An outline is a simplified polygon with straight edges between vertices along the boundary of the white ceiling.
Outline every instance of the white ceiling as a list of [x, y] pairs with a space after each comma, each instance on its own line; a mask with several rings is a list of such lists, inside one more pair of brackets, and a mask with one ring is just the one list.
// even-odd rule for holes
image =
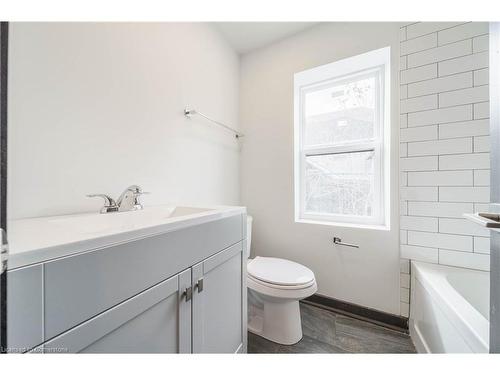
[[225, 37], [229, 43], [238, 53], [243, 54], [255, 49], [261, 48], [297, 33], [316, 24], [315, 22], [216, 22], [215, 25]]

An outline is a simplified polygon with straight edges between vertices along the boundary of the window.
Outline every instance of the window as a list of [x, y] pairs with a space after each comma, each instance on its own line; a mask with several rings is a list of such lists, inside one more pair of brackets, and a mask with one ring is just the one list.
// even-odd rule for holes
[[296, 221], [305, 222], [338, 223], [345, 225], [364, 225], [388, 228], [389, 188], [390, 68], [390, 48], [388, 47], [294, 74], [295, 148], [295, 211]]

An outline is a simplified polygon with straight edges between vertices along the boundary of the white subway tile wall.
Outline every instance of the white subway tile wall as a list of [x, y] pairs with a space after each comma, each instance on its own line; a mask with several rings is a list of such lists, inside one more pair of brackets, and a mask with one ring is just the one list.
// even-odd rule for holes
[[489, 101], [486, 102], [478, 103], [473, 104], [474, 119], [481, 119], [488, 118], [489, 120]]
[[401, 27], [400, 90], [400, 251], [400, 314], [408, 317], [410, 302], [410, 260], [414, 260], [489, 271], [489, 232], [463, 218], [463, 214], [487, 208], [489, 201], [489, 179], [490, 171], [489, 150], [488, 23], [468, 22], [417, 22]]

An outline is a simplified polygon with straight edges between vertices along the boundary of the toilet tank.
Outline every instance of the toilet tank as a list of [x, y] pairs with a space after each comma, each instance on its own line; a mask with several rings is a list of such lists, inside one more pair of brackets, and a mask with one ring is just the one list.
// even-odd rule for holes
[[246, 250], [247, 254], [246, 255], [248, 259], [250, 256], [251, 243], [252, 227], [253, 217], [249, 215], [247, 215], [247, 248]]

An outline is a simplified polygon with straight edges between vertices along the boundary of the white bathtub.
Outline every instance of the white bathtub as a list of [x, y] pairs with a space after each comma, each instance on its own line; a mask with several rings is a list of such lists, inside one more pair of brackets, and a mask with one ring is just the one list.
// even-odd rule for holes
[[410, 329], [410, 334], [419, 353], [487, 353], [489, 344], [489, 272], [471, 270], [460, 268], [417, 262], [412, 262]]

